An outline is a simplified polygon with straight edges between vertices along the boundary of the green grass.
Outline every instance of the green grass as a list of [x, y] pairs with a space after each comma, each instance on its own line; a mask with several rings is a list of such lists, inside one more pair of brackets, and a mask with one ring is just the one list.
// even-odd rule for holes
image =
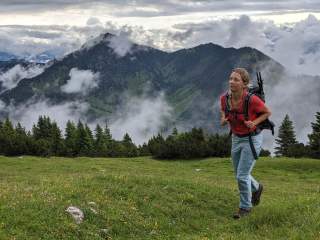
[[[255, 208], [249, 217], [237, 221], [230, 218], [238, 205], [238, 194], [230, 160], [214, 158], [195, 161], [159, 161], [148, 158], [121, 159], [85, 158], [70, 159], [66, 158], [40, 158], [32, 157], [14, 158], [0, 157], [0, 239], [148, 239], [290, 239], [320, 239], [320, 161], [308, 159], [262, 158], [258, 160], [253, 175], [264, 184], [265, 188], [260, 205]], [[84, 211], [85, 220], [78, 226], [65, 210], [70, 205], [77, 206]], [[89, 202], [96, 202], [97, 215], [91, 212]], [[107, 228], [107, 233], [100, 231]]]

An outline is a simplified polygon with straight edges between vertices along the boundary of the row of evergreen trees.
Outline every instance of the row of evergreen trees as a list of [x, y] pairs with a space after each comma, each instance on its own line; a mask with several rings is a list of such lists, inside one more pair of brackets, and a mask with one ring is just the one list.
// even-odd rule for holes
[[293, 123], [290, 119], [288, 114], [286, 115], [279, 128], [278, 138], [276, 139], [277, 147], [275, 147], [275, 153], [277, 156], [298, 157], [309, 157], [316, 158], [320, 159], [320, 112], [317, 112], [315, 116], [317, 121], [311, 123], [312, 130], [311, 134], [308, 135], [309, 141], [307, 145], [300, 143], [296, 140], [296, 136]]
[[107, 125], [103, 129], [99, 124], [95, 127], [95, 135], [88, 126], [80, 121], [76, 124], [70, 121], [67, 122], [65, 130], [65, 136], [63, 137], [61, 131], [56, 122], [52, 121], [49, 117], [44, 116], [40, 116], [37, 123], [33, 126], [31, 131], [27, 131], [19, 123], [14, 127], [11, 121], [7, 118], [4, 122], [0, 122], [0, 154], [9, 156], [18, 155], [55, 156], [66, 156], [70, 157], [79, 156], [88, 156], [129, 157], [138, 156], [139, 152], [143, 153], [143, 147], [136, 147], [133, 143], [129, 135], [126, 133], [121, 141], [114, 140]]
[[[19, 122], [15, 127], [8, 118], [3, 122], [0, 121], [0, 154], [9, 156], [20, 155], [53, 156], [65, 156], [69, 157], [84, 156], [107, 157], [131, 157], [151, 155], [157, 158], [163, 158], [167, 159], [176, 158], [182, 158], [225, 157], [230, 155], [230, 148], [231, 143], [228, 135], [211, 134], [211, 135], [205, 134], [201, 128], [194, 128], [189, 132], [178, 133], [176, 128], [166, 138], [159, 134], [151, 138], [147, 143], [137, 146], [133, 143], [128, 133], [124, 135], [123, 139], [119, 141], [114, 139], [107, 125], [102, 128], [98, 123], [93, 133], [89, 126], [80, 121], [76, 124], [70, 121], [67, 122], [64, 137], [56, 122], [45, 116], [40, 116], [37, 123], [33, 125], [32, 130], [27, 132]], [[309, 144], [305, 145], [297, 142], [293, 124], [288, 115], [286, 115], [279, 129], [278, 137], [276, 140], [277, 145], [275, 153], [277, 156], [300, 157], [307, 157], [320, 158], [320, 112], [316, 112], [316, 121], [312, 124], [312, 133], [308, 135], [309, 140]], [[271, 152], [263, 150], [260, 155], [264, 156], [268, 156]]]
[[157, 158], [192, 158], [213, 156], [216, 157], [224, 157], [229, 155], [230, 149], [230, 141], [227, 135], [214, 135], [206, 136], [201, 128], [194, 128], [191, 132], [179, 133], [175, 127], [172, 134], [165, 138], [159, 134], [151, 138], [147, 143], [137, 146], [133, 143], [128, 133], [124, 135], [123, 139], [119, 141], [114, 139], [107, 125], [102, 128], [98, 123], [93, 133], [89, 126], [80, 121], [76, 124], [70, 121], [67, 122], [64, 137], [58, 125], [47, 116], [40, 116], [37, 123], [33, 125], [32, 130], [28, 131], [18, 123], [15, 127], [8, 118], [3, 122], [0, 121], [0, 154], [9, 156], [22, 155], [51, 156], [65, 156], [70, 157], [83, 156], [106, 157], [131, 157], [152, 155]]
[[167, 138], [163, 138], [160, 134], [151, 138], [148, 142], [147, 146], [150, 152], [153, 156], [157, 158], [168, 159], [180, 158], [185, 159], [193, 158], [214, 157], [225, 157], [230, 155], [230, 151], [231, 143], [229, 136], [225, 134], [225, 135], [214, 134], [212, 135], [205, 135], [201, 128], [194, 128], [189, 132], [178, 133], [177, 129], [175, 127], [172, 133]]

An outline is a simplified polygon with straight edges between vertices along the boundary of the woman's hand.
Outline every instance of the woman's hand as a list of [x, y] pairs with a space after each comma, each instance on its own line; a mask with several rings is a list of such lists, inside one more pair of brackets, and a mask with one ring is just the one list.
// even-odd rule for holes
[[244, 124], [250, 129], [252, 129], [256, 127], [256, 124], [252, 121], [244, 121]]
[[229, 120], [229, 119], [223, 116], [222, 115], [220, 122], [221, 126], [223, 126], [227, 124]]

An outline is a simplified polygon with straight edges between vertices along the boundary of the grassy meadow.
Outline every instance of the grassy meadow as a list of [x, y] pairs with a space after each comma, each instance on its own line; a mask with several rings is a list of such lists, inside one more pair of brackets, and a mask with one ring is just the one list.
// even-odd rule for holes
[[[13, 158], [0, 157], [0, 239], [86, 239], [90, 240], [101, 239], [224, 239], [320, 239], [320, 161], [310, 159], [260, 158], [252, 174], [264, 184], [265, 188], [260, 205], [255, 208], [249, 217], [238, 220], [232, 219], [232, 215], [238, 206], [238, 193], [230, 159], [212, 158], [188, 161], [158, 161], [148, 157], [134, 158], [42, 158], [25, 156]], [[76, 224], [74, 220], [65, 210], [70, 206], [79, 207], [85, 214], [82, 224]]]

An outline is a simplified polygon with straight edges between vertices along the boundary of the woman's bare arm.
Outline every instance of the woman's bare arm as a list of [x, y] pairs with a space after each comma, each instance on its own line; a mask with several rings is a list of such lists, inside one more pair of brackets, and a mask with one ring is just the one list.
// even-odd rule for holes
[[270, 110], [267, 106], [264, 106], [261, 112], [261, 115], [259, 117], [252, 121], [244, 121], [244, 122], [248, 128], [252, 128], [258, 125], [265, 120], [272, 114]]
[[221, 126], [225, 126], [228, 122], [228, 120], [225, 116], [225, 112], [221, 109], [220, 110], [220, 122]]

